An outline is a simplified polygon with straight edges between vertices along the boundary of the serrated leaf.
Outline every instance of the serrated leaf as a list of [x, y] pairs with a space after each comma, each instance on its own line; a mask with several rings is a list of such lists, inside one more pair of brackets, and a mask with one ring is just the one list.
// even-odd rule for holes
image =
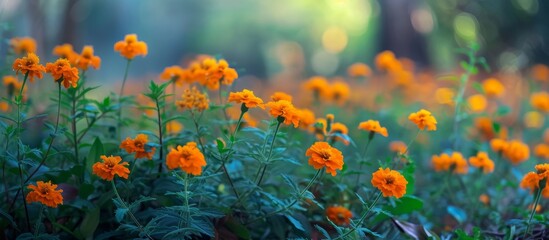
[[121, 222], [123, 219], [125, 215], [128, 211], [130, 209], [124, 208], [117, 208], [115, 211], [115, 218], [117, 222], [121, 223]]

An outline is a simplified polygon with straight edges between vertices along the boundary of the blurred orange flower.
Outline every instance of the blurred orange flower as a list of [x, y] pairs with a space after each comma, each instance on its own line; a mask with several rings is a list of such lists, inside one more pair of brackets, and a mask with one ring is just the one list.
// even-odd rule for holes
[[172, 148], [166, 159], [166, 163], [169, 169], [181, 168], [185, 173], [195, 175], [201, 175], [202, 171], [202, 167], [206, 166], [206, 162], [204, 156], [198, 148], [195, 142], [189, 142], [183, 146], [178, 146], [174, 149]]
[[535, 64], [531, 69], [531, 74], [534, 79], [540, 81], [545, 81], [543, 82], [549, 81], [549, 68], [547, 65], [541, 64]]
[[529, 156], [529, 149], [528, 145], [516, 140], [511, 140], [513, 141], [509, 141], [507, 145], [503, 151], [503, 155], [514, 164], [516, 165], [524, 161], [528, 160]]
[[292, 96], [286, 93], [282, 92], [276, 92], [271, 95], [271, 100], [276, 102], [277, 101], [282, 100], [286, 100], [290, 102], [292, 102]]
[[388, 168], [384, 169], [381, 168], [372, 174], [372, 178], [371, 182], [373, 186], [379, 189], [382, 193], [384, 197], [390, 197], [401, 198], [406, 192], [406, 187], [408, 182], [400, 172]]
[[537, 173], [533, 172], [528, 172], [523, 178], [520, 183], [520, 187], [525, 189], [529, 189], [532, 193], [539, 188], [539, 184], [542, 179]]
[[485, 205], [489, 205], [490, 203], [490, 197], [486, 194], [481, 194], [479, 197], [479, 201]]
[[43, 72], [47, 71], [46, 70], [44, 66], [39, 63], [39, 58], [36, 54], [32, 53], [28, 53], [26, 57], [19, 58], [15, 59], [15, 60], [13, 64], [13, 70], [15, 70], [17, 75], [20, 71], [23, 74], [28, 74], [28, 79], [29, 77], [30, 82], [33, 82], [35, 76], [36, 77], [40, 79], [43, 77]]
[[119, 156], [112, 156], [112, 155], [108, 157], [104, 155], [100, 156], [103, 162], [97, 162], [92, 166], [94, 174], [105, 180], [110, 181], [117, 175], [120, 177], [127, 179], [130, 171], [126, 166], [129, 164], [126, 162], [120, 163], [123, 159]]
[[506, 148], [507, 150], [508, 145], [509, 145], [507, 141], [503, 140], [504, 139], [495, 138], [490, 141], [490, 145], [493, 151], [497, 153], [505, 151]]
[[340, 206], [331, 206], [327, 208], [326, 209], [326, 215], [330, 221], [334, 223], [339, 226], [346, 226], [350, 224], [350, 221], [353, 216], [352, 212], [348, 209], [344, 207]]
[[502, 83], [498, 80], [494, 78], [488, 78], [490, 79], [486, 79], [482, 84], [482, 87], [485, 94], [489, 97], [498, 97], [502, 95], [504, 93], [505, 89], [505, 88]]
[[3, 101], [0, 101], [0, 111], [3, 112], [8, 112], [10, 109], [10, 107], [8, 103]]
[[265, 108], [263, 102], [264, 101], [260, 98], [255, 96], [253, 92], [247, 89], [244, 89], [240, 92], [231, 92], [229, 95], [228, 101], [231, 102], [239, 103], [243, 104], [248, 108], [252, 108], [259, 107], [264, 109]]
[[86, 70], [91, 66], [95, 69], [99, 68], [101, 64], [101, 59], [97, 56], [94, 55], [94, 51], [93, 46], [87, 45], [85, 46], [84, 46], [82, 51], [81, 54], [76, 56], [76, 61], [75, 59], [76, 67], [77, 67], [85, 71]]
[[146, 145], [148, 142], [148, 136], [144, 134], [138, 134], [135, 139], [127, 138], [120, 144], [120, 148], [125, 150], [126, 152], [130, 154], [135, 153], [135, 159], [142, 158], [147, 158], [151, 160], [154, 154], [156, 149], [153, 147], [149, 149], [147, 149]]
[[395, 71], [402, 70], [402, 65], [398, 59], [397, 60], [393, 52], [387, 50], [378, 54], [375, 58], [375, 64], [378, 70], [383, 71]]
[[46, 72], [51, 74], [55, 82], [60, 82], [66, 88], [72, 87], [76, 89], [79, 78], [78, 71], [77, 67], [71, 67], [70, 62], [66, 59], [61, 58], [52, 63], [46, 63]]
[[333, 101], [340, 104], [344, 103], [349, 97], [350, 94], [350, 90], [348, 84], [342, 81], [337, 81], [333, 83], [328, 87], [331, 89], [331, 97]]
[[488, 103], [486, 99], [483, 95], [479, 94], [477, 94], [470, 96], [467, 100], [468, 106], [472, 111], [477, 113], [480, 112], [484, 111], [486, 108]]
[[308, 109], [297, 109], [299, 118], [299, 126], [306, 129], [315, 123], [316, 118], [314, 112]]
[[450, 105], [451, 107], [454, 103], [455, 93], [453, 89], [447, 88], [438, 88], [435, 92], [435, 98], [439, 104]]
[[190, 89], [186, 89], [182, 95], [182, 97], [181, 95], [182, 100], [176, 101], [176, 105], [182, 109], [183, 110], [196, 110], [200, 112], [201, 112], [209, 108], [209, 100], [206, 94], [204, 94], [199, 91], [194, 86]]
[[347, 74], [351, 77], [367, 77], [371, 75], [371, 70], [369, 66], [363, 63], [355, 63], [350, 66], [349, 66], [347, 70]]
[[473, 156], [469, 158], [469, 162], [473, 167], [480, 168], [485, 174], [493, 172], [495, 167], [494, 162], [491, 160], [486, 152], [478, 152], [476, 156]]
[[307, 150], [305, 155], [310, 157], [308, 161], [309, 165], [313, 166], [316, 170], [320, 169], [324, 167], [326, 168], [326, 172], [331, 174], [332, 176], [336, 176], [336, 170], [342, 170], [344, 163], [344, 159], [342, 153], [337, 149], [332, 147], [326, 142], [316, 142]]
[[179, 133], [183, 129], [183, 125], [180, 123], [174, 120], [175, 121], [171, 121], [166, 124], [166, 132], [169, 134], [175, 134]]
[[[349, 133], [348, 127], [344, 124], [342, 123], [336, 122], [332, 124], [331, 125], [331, 129], [329, 133], [329, 135], [332, 135], [331, 138], [334, 141], [339, 141], [347, 145], [350, 143], [348, 139], [348, 131]], [[337, 136], [339, 135], [344, 135], [342, 136]]]
[[330, 97], [331, 93], [330, 88], [328, 82], [324, 77], [318, 76], [314, 76], [304, 83], [303, 85], [306, 90], [308, 90], [312, 91], [314, 96], [316, 100], [323, 98], [325, 99]]
[[549, 160], [549, 145], [544, 143], [539, 143], [541, 144], [536, 145], [534, 151], [534, 152], [536, 156], [544, 159]]
[[25, 54], [32, 53], [36, 52], [37, 47], [36, 46], [36, 42], [33, 38], [29, 37], [18, 37], [10, 39], [10, 45], [16, 54]]
[[388, 137], [388, 132], [386, 128], [381, 126], [379, 122], [380, 121], [370, 120], [366, 120], [368, 121], [364, 121], [359, 124], [358, 129], [359, 129], [372, 132], [375, 133], [377, 133], [385, 137]]
[[[20, 91], [22, 86], [22, 82], [18, 82], [20, 81], [14, 76], [10, 75], [7, 75], [3, 77], [3, 84], [6, 88], [9, 97]], [[23, 91], [26, 91], [26, 86], [24, 90], [23, 88]]]
[[539, 128], [543, 127], [544, 121], [544, 115], [536, 111], [530, 111], [524, 114], [524, 123], [525, 127], [530, 128]]
[[63, 190], [61, 189], [57, 189], [57, 185], [50, 182], [52, 181], [45, 182], [41, 181], [37, 181], [37, 185], [29, 184], [27, 188], [32, 190], [26, 195], [26, 201], [30, 203], [31, 202], [39, 202], [49, 207], [53, 208], [57, 208], [59, 204], [63, 204], [63, 198], [62, 194]]
[[441, 171], [448, 171], [453, 169], [453, 172], [457, 174], [468, 174], [468, 165], [462, 154], [458, 152], [454, 152], [450, 155], [444, 153], [439, 156], [435, 155], [432, 156], [432, 162], [434, 170], [438, 172]]
[[116, 42], [114, 45], [114, 51], [119, 52], [120, 52], [121, 55], [129, 60], [131, 60], [137, 56], [141, 55], [145, 57], [148, 53], [148, 48], [146, 43], [142, 41], [138, 41], [138, 38], [136, 34], [128, 34], [123, 41]]
[[434, 131], [438, 128], [436, 127], [437, 121], [433, 115], [432, 117], [431, 112], [430, 112], [424, 109], [421, 109], [421, 110], [415, 113], [411, 113], [408, 118], [411, 121], [417, 125], [417, 126], [420, 130], [424, 130], [426, 127], [428, 131]]
[[187, 79], [189, 79], [184, 76], [188, 73], [182, 68], [178, 66], [169, 66], [171, 67], [166, 67], [162, 73], [160, 75], [160, 79], [172, 81], [179, 86], [183, 86], [183, 84]]
[[549, 112], [549, 95], [547, 92], [543, 91], [542, 92], [532, 93], [530, 99], [530, 103], [532, 106], [534, 108], [545, 113]]
[[59, 57], [59, 58], [63, 58], [68, 59], [72, 66], [73, 64], [74, 66], [76, 58], [78, 54], [73, 50], [73, 46], [71, 44], [65, 43], [66, 44], [59, 45], [53, 48], [53, 50], [52, 54]]
[[300, 119], [298, 110], [295, 108], [291, 102], [284, 100], [274, 102], [272, 101], [266, 104], [270, 109], [269, 111], [270, 115], [276, 118], [280, 117], [284, 119], [284, 123], [287, 125], [293, 124], [293, 126], [297, 128], [299, 124]]
[[389, 149], [391, 152], [395, 152], [401, 154], [402, 154], [407, 150], [407, 146], [404, 142], [400, 141], [391, 141], [389, 145]]

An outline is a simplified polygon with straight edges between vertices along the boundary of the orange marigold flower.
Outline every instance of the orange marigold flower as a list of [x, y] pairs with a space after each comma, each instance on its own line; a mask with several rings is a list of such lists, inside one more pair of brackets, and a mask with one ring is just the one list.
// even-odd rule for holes
[[475, 119], [474, 123], [475, 127], [482, 137], [486, 140], [488, 140], [494, 138], [496, 134], [493, 126], [494, 124], [492, 120], [490, 118], [486, 117], [479, 117]]
[[191, 89], [186, 89], [182, 95], [182, 100], [176, 101], [176, 105], [180, 107], [183, 110], [187, 109], [188, 110], [196, 110], [200, 112], [201, 112], [209, 108], [209, 100], [207, 96], [207, 95], [202, 93], [193, 86]]
[[407, 150], [407, 146], [404, 142], [400, 141], [391, 141], [389, 145], [389, 150], [392, 152], [396, 152], [402, 154]]
[[531, 95], [530, 102], [530, 103], [535, 109], [546, 113], [549, 112], [549, 95], [547, 92], [543, 91], [541, 92], [534, 93]]
[[20, 38], [12, 38], [10, 41], [10, 45], [16, 54], [25, 54], [32, 53], [36, 52], [37, 47], [36, 46], [36, 42], [33, 38], [29, 37], [22, 37]]
[[[22, 86], [22, 82], [20, 82], [15, 76], [9, 75], [7, 75], [3, 77], [3, 84], [6, 88], [8, 95], [11, 96], [20, 91]], [[27, 90], [26, 89], [26, 86], [25, 88], [23, 91]]]
[[468, 174], [468, 165], [462, 154], [458, 152], [454, 152], [450, 155], [444, 153], [439, 156], [436, 155], [432, 156], [432, 161], [433, 167], [437, 172], [442, 171], [448, 171], [453, 169], [453, 172], [457, 174]]
[[82, 51], [81, 54], [76, 56], [75, 65], [79, 68], [85, 71], [86, 70], [91, 66], [95, 69], [99, 68], [101, 64], [101, 59], [97, 56], [94, 55], [94, 51], [93, 46], [87, 45], [85, 46], [84, 46]]
[[391, 78], [397, 86], [401, 86], [403, 87], [410, 86], [414, 79], [414, 77], [413, 73], [402, 69], [398, 69], [392, 70], [388, 73], [391, 77]]
[[206, 162], [204, 156], [197, 147], [196, 142], [189, 142], [183, 146], [178, 146], [174, 149], [171, 150], [166, 159], [166, 163], [169, 169], [181, 168], [185, 173], [195, 175], [201, 175], [202, 171], [202, 167], [206, 166]]
[[331, 206], [327, 208], [326, 209], [326, 215], [330, 221], [334, 223], [339, 226], [346, 226], [350, 224], [350, 221], [353, 216], [352, 212], [348, 209], [344, 207], [340, 206]]
[[478, 152], [476, 156], [469, 157], [469, 161], [472, 166], [482, 169], [485, 174], [493, 172], [495, 167], [494, 162], [491, 160], [486, 152]]
[[340, 104], [344, 103], [349, 97], [350, 93], [350, 90], [348, 84], [342, 81], [336, 81], [329, 86], [331, 90], [331, 94], [332, 100]]
[[284, 119], [284, 123], [287, 125], [293, 124], [293, 126], [297, 128], [299, 124], [299, 120], [300, 120], [298, 111], [293, 105], [291, 102], [284, 100], [274, 102], [272, 101], [265, 104], [270, 108], [269, 112], [272, 116], [276, 118], [280, 117]]
[[498, 97], [502, 95], [504, 93], [505, 89], [505, 88], [502, 83], [498, 80], [494, 78], [488, 78], [490, 79], [486, 79], [482, 84], [482, 87], [485, 94], [489, 97]]
[[0, 111], [3, 112], [8, 112], [10, 108], [9, 104], [7, 102], [1, 101], [0, 102]]
[[175, 134], [179, 133], [183, 129], [183, 125], [180, 123], [176, 121], [171, 121], [166, 124], [166, 132], [169, 134]]
[[436, 101], [440, 104], [448, 105], [452, 105], [454, 104], [455, 94], [454, 90], [450, 88], [438, 88], [435, 92], [435, 97]]
[[203, 63], [193, 66], [198, 69], [194, 72], [200, 76], [196, 76], [198, 77], [200, 83], [206, 87], [211, 90], [216, 90], [220, 88], [220, 84], [230, 85], [238, 78], [238, 74], [236, 70], [230, 67], [227, 61], [223, 59], [217, 60], [213, 58], [206, 58], [201, 62]]
[[371, 75], [371, 70], [369, 66], [363, 63], [355, 63], [348, 67], [347, 72], [350, 77], [367, 77]]
[[528, 172], [523, 178], [520, 183], [520, 187], [525, 189], [529, 189], [532, 193], [533, 192], [539, 188], [539, 184], [542, 179], [537, 173], [533, 172]]
[[516, 140], [509, 141], [507, 147], [503, 150], [503, 155], [515, 165], [520, 163], [528, 159], [530, 154], [528, 145]]
[[385, 137], [388, 137], [388, 132], [386, 128], [381, 126], [379, 122], [380, 121], [370, 120], [366, 120], [368, 121], [364, 121], [359, 124], [358, 129], [359, 129], [372, 132], [375, 133], [377, 133]]
[[127, 179], [130, 171], [126, 166], [129, 164], [126, 162], [119, 163], [123, 160], [120, 156], [112, 156], [112, 155], [108, 157], [104, 155], [100, 156], [100, 157], [103, 162], [97, 162], [92, 166], [94, 174], [105, 180], [110, 181], [117, 175], [120, 177]]
[[77, 88], [77, 83], [79, 79], [78, 70], [76, 67], [71, 67], [70, 62], [66, 59], [59, 59], [52, 63], [46, 63], [46, 72], [50, 73], [54, 79], [55, 83], [60, 81], [66, 89], [70, 87]]
[[535, 64], [531, 69], [531, 74], [534, 79], [540, 81], [549, 81], [549, 68], [547, 65], [541, 64]]
[[15, 70], [17, 75], [20, 71], [23, 74], [28, 74], [28, 79], [29, 77], [30, 82], [33, 82], [35, 76], [36, 77], [40, 79], [43, 77], [43, 72], [47, 71], [46, 70], [44, 66], [39, 63], [39, 58], [36, 54], [32, 53], [28, 53], [26, 57], [19, 58], [15, 59], [15, 60], [13, 64], [13, 70]]
[[70, 63], [74, 65], [76, 58], [78, 54], [73, 50], [73, 46], [71, 44], [65, 43], [66, 44], [59, 45], [55, 47], [54, 48], [52, 54], [59, 57], [59, 58], [63, 58], [68, 59]]
[[339, 150], [335, 148], [330, 146], [327, 142], [316, 142], [307, 150], [305, 155], [309, 157], [308, 163], [316, 170], [326, 167], [326, 172], [331, 174], [332, 176], [336, 176], [336, 170], [342, 170], [344, 163], [344, 159], [342, 154]]
[[546, 160], [549, 159], [549, 145], [548, 145], [544, 143], [537, 144], [534, 150], [535, 155], [538, 157], [546, 159]]
[[538, 175], [542, 179], [547, 179], [549, 176], [549, 164], [545, 163], [541, 164], [537, 164], [535, 167], [536, 170]]
[[331, 129], [329, 134], [334, 141], [339, 141], [347, 145], [350, 143], [349, 140], [348, 134], [349, 132], [348, 127], [344, 124], [342, 123], [336, 122], [331, 124]]
[[378, 70], [383, 71], [395, 71], [402, 70], [402, 65], [399, 60], [395, 57], [394, 53], [390, 51], [384, 51], [380, 53], [375, 57], [375, 64]]
[[148, 48], [146, 43], [142, 41], [138, 41], [138, 38], [136, 34], [128, 34], [127, 36], [126, 34], [124, 41], [120, 41], [114, 44], [114, 51], [120, 52], [121, 55], [129, 60], [133, 59], [135, 57], [140, 55], [145, 56], [148, 54]]
[[135, 157], [136, 159], [141, 158], [147, 158], [151, 160], [155, 152], [155, 147], [149, 148], [145, 146], [148, 142], [148, 136], [144, 134], [138, 134], [135, 139], [127, 138], [120, 144], [120, 148], [125, 150], [127, 153], [132, 154], [130, 153], [135, 153]]
[[169, 66], [171, 67], [166, 67], [160, 76], [160, 79], [164, 80], [168, 80], [172, 81], [179, 86], [183, 86], [183, 83], [187, 81], [190, 78], [186, 77], [187, 72], [182, 68], [178, 66]]
[[479, 197], [479, 201], [484, 204], [487, 205], [491, 204], [490, 203], [490, 197], [486, 194], [481, 194]]
[[401, 198], [406, 192], [406, 187], [408, 182], [400, 172], [388, 168], [384, 169], [381, 168], [372, 174], [372, 178], [371, 182], [373, 186], [379, 189], [382, 193], [384, 197], [390, 197]]
[[277, 101], [282, 100], [286, 100], [290, 102], [292, 102], [292, 96], [286, 93], [282, 92], [276, 92], [271, 95], [271, 100], [276, 102]]
[[307, 128], [315, 123], [316, 118], [314, 112], [308, 109], [297, 109], [298, 114], [299, 118], [299, 126], [303, 128]]
[[434, 131], [438, 128], [436, 128], [437, 121], [433, 115], [432, 117], [431, 112], [430, 112], [424, 109], [421, 109], [421, 110], [415, 113], [411, 113], [408, 118], [411, 121], [417, 125], [417, 126], [420, 130], [424, 130], [426, 128], [430, 131]]
[[485, 110], [487, 106], [488, 103], [486, 99], [483, 95], [479, 94], [475, 94], [475, 95], [470, 96], [467, 100], [468, 105], [470, 109], [474, 112], [481, 112]]
[[318, 76], [314, 76], [304, 83], [304, 88], [313, 92], [315, 99], [325, 98], [329, 98], [331, 94], [330, 93], [330, 88], [328, 82], [324, 77]]
[[231, 102], [239, 103], [243, 104], [248, 108], [252, 108], [257, 107], [264, 108], [263, 101], [261, 98], [255, 96], [253, 92], [247, 89], [245, 89], [240, 92], [231, 92], [229, 95], [228, 101]]
[[509, 145], [507, 141], [503, 140], [504, 139], [495, 138], [490, 141], [490, 145], [493, 151], [496, 152], [496, 153], [505, 151], [506, 148], [507, 150], [508, 145]]
[[27, 188], [32, 190], [26, 195], [26, 201], [30, 203], [31, 202], [39, 202], [49, 207], [53, 208], [57, 208], [58, 205], [63, 204], [63, 198], [62, 194], [63, 190], [61, 189], [57, 189], [57, 185], [50, 182], [52, 181], [45, 182], [41, 181], [37, 181], [37, 185], [29, 184]]

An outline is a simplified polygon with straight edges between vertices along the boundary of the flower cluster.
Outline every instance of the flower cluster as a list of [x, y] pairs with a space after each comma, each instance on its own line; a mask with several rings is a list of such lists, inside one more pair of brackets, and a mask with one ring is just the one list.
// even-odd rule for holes
[[476, 156], [473, 156], [469, 158], [469, 163], [474, 167], [481, 169], [485, 173], [490, 173], [494, 171], [495, 166], [493, 161], [491, 160], [486, 152], [478, 152]]
[[71, 87], [76, 88], [79, 79], [78, 70], [76, 67], [71, 67], [69, 60], [62, 58], [57, 60], [53, 63], [47, 63], [46, 68], [46, 72], [50, 73], [55, 81], [67, 88]]
[[432, 162], [434, 170], [438, 172], [441, 171], [446, 171], [453, 170], [454, 173], [461, 174], [468, 174], [468, 164], [461, 153], [457, 152], [454, 152], [450, 155], [444, 153], [440, 155], [436, 155], [432, 156]]
[[120, 144], [120, 148], [124, 149], [127, 153], [132, 154], [130, 153], [135, 153], [135, 157], [136, 159], [141, 158], [147, 158], [151, 160], [155, 152], [156, 148], [152, 147], [147, 147], [148, 140], [148, 136], [144, 134], [138, 134], [135, 139], [127, 138]]
[[306, 90], [313, 92], [315, 100], [322, 99], [328, 101], [333, 101], [340, 104], [344, 103], [349, 97], [350, 93], [350, 89], [347, 83], [341, 80], [336, 80], [330, 84], [326, 78], [319, 76], [314, 76], [304, 83], [303, 85]]
[[189, 110], [193, 111], [195, 110], [201, 112], [209, 108], [209, 100], [206, 94], [202, 93], [194, 87], [190, 88], [192, 89], [186, 89], [181, 97], [182, 99], [176, 102], [176, 105], [182, 109], [183, 110]]
[[146, 43], [142, 41], [138, 41], [137, 35], [135, 34], [130, 34], [126, 35], [124, 40], [119, 42], [115, 43], [114, 47], [114, 51], [119, 52], [120, 52], [120, 55], [130, 60], [140, 55], [145, 56], [148, 54], [148, 48]]
[[545, 198], [549, 198], [549, 188], [547, 187], [547, 183], [549, 180], [549, 164], [545, 163], [543, 164], [539, 164], [535, 166], [536, 172], [528, 172], [523, 178], [520, 183], [520, 187], [525, 189], [529, 189], [532, 193], [541, 188], [543, 188], [541, 195]]
[[529, 159], [530, 155], [530, 151], [528, 145], [520, 141], [516, 140], [506, 141], [502, 139], [496, 138], [490, 141], [490, 144], [493, 151], [501, 154], [512, 163], [516, 165], [520, 163]]
[[169, 169], [173, 169], [180, 168], [188, 174], [197, 175], [202, 175], [202, 167], [206, 166], [206, 162], [204, 156], [197, 147], [196, 142], [189, 142], [183, 146], [178, 146], [174, 149], [171, 150], [166, 159], [166, 164]]

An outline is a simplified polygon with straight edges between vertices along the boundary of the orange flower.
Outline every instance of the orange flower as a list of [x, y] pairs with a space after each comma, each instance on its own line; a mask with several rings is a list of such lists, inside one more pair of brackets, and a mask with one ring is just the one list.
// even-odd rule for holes
[[330, 90], [329, 85], [327, 81], [324, 77], [318, 76], [313, 76], [315, 77], [311, 77], [308, 81], [303, 84], [304, 88], [313, 92], [315, 99], [325, 98], [329, 98], [330, 96]]
[[137, 35], [135, 34], [128, 34], [127, 36], [126, 34], [124, 41], [120, 41], [114, 44], [114, 51], [120, 52], [121, 55], [129, 60], [131, 60], [135, 57], [140, 55], [145, 56], [148, 54], [148, 48], [146, 43], [142, 41], [138, 41]]
[[532, 76], [535, 80], [542, 81], [546, 82], [549, 81], [549, 68], [547, 65], [541, 64], [536, 64], [531, 68], [531, 72]]
[[36, 52], [37, 47], [36, 46], [36, 42], [33, 38], [27, 37], [24, 37], [20, 38], [12, 38], [10, 41], [10, 45], [13, 49], [16, 54], [25, 54], [32, 53]]
[[537, 145], [536, 146], [534, 151], [536, 156], [542, 158], [547, 159], [545, 160], [549, 159], [549, 145], [542, 143], [541, 143]]
[[78, 54], [73, 50], [73, 46], [71, 44], [65, 43], [66, 44], [59, 45], [55, 47], [54, 48], [52, 54], [59, 57], [60, 58], [64, 58], [68, 60], [72, 64], [74, 64], [77, 56]]
[[413, 74], [411, 72], [401, 69], [398, 68], [394, 70], [390, 70], [389, 74], [396, 85], [399, 86], [405, 87], [410, 85], [413, 82], [414, 78]]
[[282, 100], [274, 102], [272, 101], [267, 103], [266, 105], [270, 108], [269, 112], [274, 118], [278, 118], [280, 117], [284, 119], [284, 123], [287, 125], [294, 124], [292, 125], [296, 128], [298, 127], [300, 118], [299, 117], [299, 113], [297, 109], [295, 108], [291, 102], [285, 100]]
[[490, 145], [493, 151], [497, 153], [505, 151], [506, 148], [507, 150], [508, 145], [509, 145], [507, 141], [503, 140], [504, 139], [495, 138], [490, 141]]
[[468, 166], [467, 162], [464, 158], [461, 153], [457, 152], [452, 152], [451, 156], [445, 153], [444, 153], [439, 156], [436, 155], [432, 156], [432, 162], [434, 170], [438, 172], [441, 171], [448, 171], [453, 169], [453, 172], [457, 174], [468, 174]]
[[340, 206], [331, 206], [327, 208], [326, 209], [326, 215], [330, 221], [334, 223], [339, 226], [346, 226], [350, 224], [350, 221], [353, 216], [352, 212], [348, 209], [344, 207]]
[[183, 125], [180, 123], [176, 121], [171, 121], [166, 124], [166, 132], [169, 134], [175, 134], [179, 133], [183, 129]]
[[186, 76], [187, 72], [182, 68], [178, 66], [169, 66], [171, 67], [166, 67], [160, 76], [160, 79], [173, 81], [175, 83], [179, 86], [183, 86], [183, 83], [188, 79]]
[[13, 66], [12, 66], [14, 71], [15, 70], [17, 75], [20, 71], [23, 74], [28, 74], [28, 79], [29, 77], [30, 82], [33, 82], [35, 76], [36, 77], [40, 79], [43, 77], [43, 72], [47, 71], [46, 70], [44, 66], [39, 63], [39, 58], [36, 54], [32, 53], [28, 53], [26, 57], [18, 58], [14, 61]]
[[534, 93], [531, 95], [530, 102], [531, 104], [535, 109], [546, 113], [549, 112], [549, 95], [547, 92], [543, 91], [541, 92]]
[[195, 175], [201, 175], [202, 171], [202, 167], [206, 166], [206, 162], [204, 156], [197, 147], [196, 142], [189, 142], [183, 146], [177, 146], [176, 149], [171, 149], [170, 153], [168, 154], [166, 159], [166, 163], [169, 169], [181, 168], [185, 173]]
[[7, 102], [1, 101], [0, 102], [0, 111], [3, 112], [8, 112], [10, 108], [9, 104]]
[[225, 85], [231, 85], [234, 80], [238, 78], [238, 74], [235, 69], [229, 67], [229, 65], [227, 61], [223, 59], [217, 60], [213, 58], [205, 58], [200, 64], [192, 66], [192, 68], [196, 68], [195, 73], [198, 75], [197, 78], [201, 84], [205, 86], [210, 90], [215, 90], [219, 89], [221, 83]]
[[63, 204], [63, 198], [62, 194], [63, 190], [61, 189], [57, 189], [57, 185], [51, 183], [51, 181], [46, 182], [41, 181], [37, 181], [37, 186], [29, 184], [27, 188], [32, 190], [27, 194], [26, 199], [27, 202], [40, 202], [45, 205], [52, 208], [57, 208], [58, 205]]
[[361, 122], [358, 127], [358, 129], [359, 129], [372, 132], [375, 133], [377, 133], [385, 137], [388, 137], [388, 133], [386, 128], [381, 126], [379, 122], [380, 121], [370, 120], [366, 120], [368, 121]]
[[520, 187], [526, 189], [530, 189], [530, 190], [532, 193], [539, 188], [539, 184], [542, 179], [537, 173], [533, 172], [528, 172], [523, 178], [520, 183]]
[[396, 152], [400, 154], [403, 154], [407, 149], [407, 147], [405, 143], [401, 141], [391, 141], [389, 145], [389, 150], [392, 152]]
[[[9, 75], [7, 75], [3, 77], [3, 84], [8, 92], [8, 95], [11, 96], [17, 92], [19, 92], [20, 91], [22, 86], [22, 82], [19, 82], [17, 78], [15, 76]], [[27, 90], [26, 89], [26, 86], [25, 88], [23, 91]]]
[[309, 165], [313, 166], [313, 168], [317, 170], [326, 167], [326, 172], [331, 174], [332, 176], [336, 176], [336, 170], [342, 170], [344, 163], [344, 159], [342, 153], [337, 149], [332, 147], [326, 142], [316, 142], [307, 150], [305, 155], [310, 157], [308, 161]]
[[347, 72], [350, 77], [367, 77], [371, 75], [371, 70], [368, 65], [367, 65], [363, 63], [355, 63], [348, 67]]
[[479, 201], [485, 205], [489, 205], [490, 203], [490, 197], [486, 194], [481, 194], [479, 197]]
[[380, 53], [375, 57], [375, 64], [378, 70], [383, 71], [397, 71], [402, 69], [403, 68], [401, 63], [396, 58], [393, 52], [389, 51], [384, 51]]
[[542, 179], [547, 179], [549, 176], [549, 164], [545, 163], [543, 164], [537, 164], [535, 167], [536, 170], [538, 175]]
[[286, 100], [290, 102], [292, 102], [292, 96], [286, 93], [282, 92], [276, 92], [271, 96], [271, 100], [276, 102], [277, 101], [282, 100]]
[[348, 134], [349, 131], [346, 125], [342, 123], [336, 122], [331, 124], [331, 129], [329, 134], [334, 141], [340, 141], [347, 145], [350, 143], [348, 139], [349, 139]]
[[299, 126], [306, 129], [307, 128], [315, 123], [316, 118], [314, 112], [308, 109], [297, 109], [299, 118]]
[[341, 81], [337, 81], [333, 83], [328, 87], [331, 89], [331, 96], [332, 100], [340, 104], [344, 103], [349, 97], [350, 93], [350, 91], [349, 87], [346, 82]]
[[487, 117], [479, 117], [474, 120], [475, 127], [483, 138], [487, 140], [494, 138], [496, 133], [495, 133], [493, 125], [494, 125], [491, 119]]
[[454, 104], [455, 94], [454, 90], [449, 88], [438, 88], [435, 92], [435, 98], [439, 104], [443, 104], [452, 106]]
[[424, 130], [426, 127], [428, 131], [434, 131], [437, 129], [436, 126], [437, 122], [434, 116], [432, 116], [430, 112], [424, 109], [421, 109], [421, 110], [415, 113], [411, 113], [408, 118], [411, 121], [417, 125], [417, 126], [420, 130]]
[[232, 102], [244, 104], [247, 108], [252, 108], [257, 107], [264, 108], [263, 101], [261, 98], [255, 96], [253, 92], [247, 89], [242, 90], [244, 91], [238, 92], [231, 92], [228, 99], [229, 102]]
[[72, 87], [75, 88], [77, 87], [77, 83], [79, 79], [78, 72], [78, 68], [72, 67], [67, 59], [59, 59], [52, 63], [47, 63], [46, 68], [46, 72], [50, 73], [56, 82], [62, 81], [63, 86], [66, 88]]
[[406, 187], [408, 182], [398, 171], [392, 170], [388, 168], [385, 169], [379, 168], [379, 170], [373, 173], [371, 182], [373, 186], [377, 188], [382, 192], [384, 197], [390, 197], [401, 198], [406, 192]]
[[498, 97], [502, 95], [504, 93], [505, 89], [502, 83], [496, 79], [494, 78], [488, 78], [490, 79], [486, 79], [482, 84], [482, 87], [485, 94], [489, 97]]
[[103, 162], [97, 162], [92, 166], [94, 174], [105, 180], [109, 181], [113, 180], [114, 176], [117, 175], [120, 177], [127, 179], [130, 171], [126, 166], [129, 164], [126, 162], [120, 163], [123, 159], [119, 156], [112, 156], [108, 157], [104, 155], [100, 156]]
[[75, 65], [79, 68], [85, 71], [86, 70], [91, 66], [95, 69], [99, 68], [101, 63], [101, 59], [97, 56], [94, 55], [94, 51], [93, 46], [87, 45], [85, 46], [84, 46], [81, 54], [76, 56]]
[[488, 103], [486, 99], [483, 95], [479, 94], [475, 94], [475, 95], [470, 96], [467, 100], [469, 108], [474, 112], [476, 112], [476, 113], [484, 111], [486, 108]]
[[183, 110], [187, 109], [192, 111], [195, 110], [201, 112], [209, 108], [209, 100], [206, 94], [204, 94], [199, 91], [194, 86], [190, 89], [186, 89], [182, 95], [182, 100], [176, 101], [176, 105], [180, 107]]
[[516, 140], [511, 140], [513, 141], [509, 141], [507, 147], [503, 150], [503, 155], [514, 164], [516, 165], [528, 159], [529, 157], [529, 149], [528, 145]]
[[138, 134], [135, 139], [127, 138], [120, 144], [120, 148], [124, 149], [127, 153], [132, 154], [130, 153], [135, 153], [135, 157], [136, 159], [141, 158], [147, 158], [151, 160], [155, 152], [155, 147], [149, 148], [145, 146], [148, 142], [148, 136], [144, 134]]
[[478, 152], [477, 155], [469, 158], [469, 161], [472, 166], [482, 169], [485, 174], [493, 172], [495, 167], [493, 161], [491, 160], [486, 152]]

